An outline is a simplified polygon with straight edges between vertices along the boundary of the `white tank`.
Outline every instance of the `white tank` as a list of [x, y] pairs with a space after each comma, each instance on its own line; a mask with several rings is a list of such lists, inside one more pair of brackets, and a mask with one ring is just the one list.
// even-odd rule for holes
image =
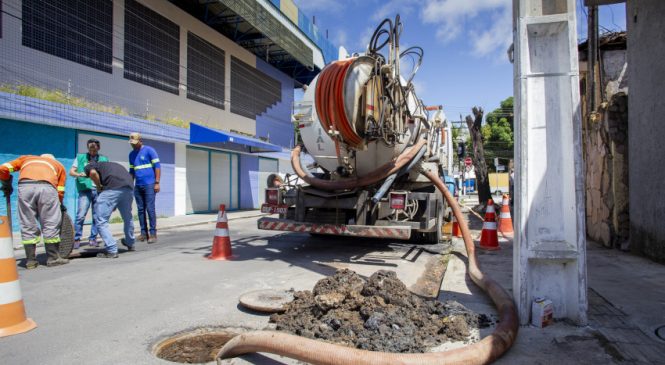
[[[308, 152], [321, 167], [331, 172], [335, 172], [339, 166], [346, 166], [352, 175], [363, 175], [390, 161], [404, 150], [418, 136], [421, 123], [419, 117], [424, 117], [422, 106], [413, 91], [408, 91], [406, 95], [406, 105], [412, 117], [404, 125], [394, 142], [390, 144], [381, 139], [377, 139], [365, 137], [360, 145], [354, 147], [342, 139], [338, 139], [337, 146], [335, 140], [323, 126], [320, 119], [321, 112], [317, 109], [316, 105], [327, 105], [327, 100], [317, 102], [316, 97], [318, 84], [324, 70], [312, 82], [306, 90], [302, 102], [296, 106], [296, 113], [294, 117], [298, 123], [302, 140]], [[351, 62], [343, 80], [342, 96], [345, 115], [350, 125], [359, 135], [364, 135], [363, 131], [356, 130], [364, 127], [364, 121], [360, 115], [366, 106], [363, 100], [363, 90], [371, 77], [375, 62], [373, 58], [364, 56], [337, 62]], [[404, 80], [400, 77], [402, 86], [406, 86]]]

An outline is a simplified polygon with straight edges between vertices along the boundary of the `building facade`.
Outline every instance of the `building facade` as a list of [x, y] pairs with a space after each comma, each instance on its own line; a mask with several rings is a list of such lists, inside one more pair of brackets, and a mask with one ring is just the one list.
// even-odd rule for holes
[[[1, 0], [0, 5], [0, 132], [8, 142], [0, 146], [0, 159], [6, 161], [24, 154], [52, 153], [69, 169], [77, 153], [86, 152], [85, 143], [91, 136], [101, 140], [101, 153], [126, 166], [130, 147], [127, 141], [128, 134], [135, 131], [142, 133], [146, 144], [153, 146], [159, 154], [162, 166], [161, 190], [156, 201], [158, 217], [214, 211], [223, 203], [230, 209], [250, 209], [260, 207], [266, 176], [273, 172], [290, 172], [289, 152], [294, 143], [293, 125], [290, 121], [294, 87], [308, 82], [330, 60], [330, 42], [315, 39], [319, 33], [290, 1], [220, 1], [202, 5], [192, 0], [169, 1], [157, 0], [57, 0], [45, 2], [36, 0]], [[76, 193], [73, 178], [68, 178], [65, 203], [74, 213]], [[194, 125], [203, 127], [216, 139], [192, 141], [190, 131]], [[257, 13], [270, 18], [274, 28], [261, 30], [253, 21]], [[276, 29], [283, 33], [283, 38], [271, 43], [267, 33]], [[251, 9], [244, 14], [241, 5]]]

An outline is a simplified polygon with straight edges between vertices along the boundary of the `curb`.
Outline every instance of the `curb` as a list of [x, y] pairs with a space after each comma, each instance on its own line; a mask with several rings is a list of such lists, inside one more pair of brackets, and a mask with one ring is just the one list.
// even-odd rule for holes
[[[194, 222], [177, 224], [171, 225], [164, 227], [160, 227], [159, 230], [161, 231], [193, 226], [204, 225], [217, 222], [216, 218], [210, 220]], [[266, 213], [256, 213], [256, 214], [231, 218], [229, 216], [228, 221], [243, 219], [251, 218], [255, 218], [270, 215]], [[121, 237], [125, 234], [122, 232], [112, 233], [112, 237]], [[22, 250], [23, 246], [19, 243], [18, 245], [14, 244], [14, 250]], [[43, 246], [43, 244], [41, 243], [37, 245], [38, 247]], [[135, 233], [140, 233], [140, 229], [135, 231]]]

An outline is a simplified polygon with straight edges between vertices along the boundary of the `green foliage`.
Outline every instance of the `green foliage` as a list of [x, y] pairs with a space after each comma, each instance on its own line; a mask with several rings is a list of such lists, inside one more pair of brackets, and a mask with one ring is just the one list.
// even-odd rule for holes
[[498, 157], [502, 165], [507, 165], [508, 161], [514, 157], [514, 144], [513, 125], [514, 121], [513, 108], [513, 97], [509, 97], [500, 103], [500, 107], [487, 114], [484, 125], [482, 127], [482, 132], [484, 143], [484, 148], [486, 161], [490, 169], [495, 169], [494, 162], [494, 158]]

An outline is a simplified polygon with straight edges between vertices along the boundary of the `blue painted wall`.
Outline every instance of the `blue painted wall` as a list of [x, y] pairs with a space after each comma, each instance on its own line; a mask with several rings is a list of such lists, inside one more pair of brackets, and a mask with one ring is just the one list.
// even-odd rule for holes
[[172, 143], [157, 141], [148, 139], [144, 139], [144, 144], [153, 147], [156, 151], [159, 157], [161, 165], [160, 190], [156, 197], [155, 206], [157, 216], [173, 216], [175, 211], [174, 204], [175, 189], [174, 185], [175, 173], [175, 145]]
[[259, 161], [258, 157], [246, 155], [240, 155], [240, 166], [239, 170], [240, 174], [240, 179], [239, 183], [240, 187], [240, 209], [253, 209], [258, 207], [258, 202], [259, 202], [257, 194], [258, 190], [258, 177]]
[[[0, 145], [0, 164], [12, 160], [22, 155], [39, 155], [45, 153], [52, 153], [59, 162], [63, 164], [67, 173], [73, 162], [76, 154], [76, 130], [48, 126], [0, 118], [0, 135], [4, 139]], [[74, 215], [76, 198], [75, 178], [67, 176], [64, 202], [70, 215]], [[17, 203], [17, 191], [18, 173], [14, 173], [14, 192], [11, 197], [13, 229], [17, 233], [20, 229], [18, 222]], [[3, 201], [0, 205], [0, 215], [6, 215], [6, 205]]]
[[270, 136], [270, 142], [287, 148], [291, 147], [294, 136], [292, 123], [290, 122], [294, 97], [293, 93], [294, 87], [294, 80], [264, 61], [256, 58], [256, 68], [271, 77], [281, 82], [282, 86], [282, 96], [281, 101], [270, 108], [264, 113], [256, 117], [256, 135], [262, 137]]

